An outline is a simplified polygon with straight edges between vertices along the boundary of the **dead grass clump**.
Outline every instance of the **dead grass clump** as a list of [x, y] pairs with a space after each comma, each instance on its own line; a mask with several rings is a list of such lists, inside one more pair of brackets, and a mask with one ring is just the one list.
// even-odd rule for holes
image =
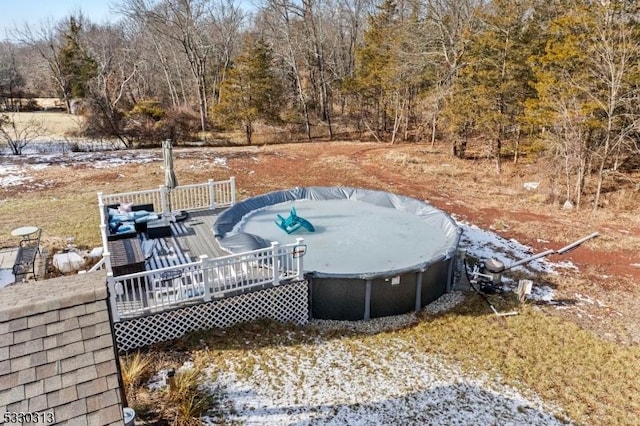
[[[138, 352], [120, 358], [121, 370], [128, 403], [136, 410], [137, 416], [148, 424], [164, 424], [168, 422], [178, 425], [194, 425], [201, 424], [200, 418], [215, 406], [214, 397], [204, 385], [205, 375], [202, 369], [197, 366], [185, 364], [192, 351], [184, 347], [182, 352], [177, 352], [174, 348], [164, 345], [157, 345], [154, 349], [144, 354]], [[156, 372], [160, 372], [167, 385], [158, 387], [157, 383], [153, 386], [148, 386], [151, 382], [159, 379], [160, 375], [152, 376]], [[173, 375], [166, 373], [176, 371]]]
[[484, 301], [478, 296], [470, 296], [468, 301], [451, 312], [424, 323], [408, 332], [415, 341], [426, 349], [435, 353], [443, 353], [476, 374], [491, 372], [504, 378], [505, 382], [519, 389], [528, 388], [548, 401], [553, 401], [565, 410], [569, 418], [580, 423], [595, 424], [634, 424], [640, 405], [640, 349], [636, 347], [622, 347], [604, 340], [574, 324], [553, 316], [546, 315], [533, 307], [525, 306], [518, 308], [519, 315], [511, 317], [498, 317], [490, 313]]
[[201, 424], [200, 419], [213, 405], [213, 398], [203, 386], [204, 377], [201, 371], [194, 368], [182, 369], [177, 372], [170, 384], [168, 390], [168, 399], [173, 403], [172, 411], [175, 411], [175, 423], [179, 425], [196, 425]]
[[129, 399], [134, 397], [135, 389], [149, 376], [151, 364], [151, 358], [138, 352], [137, 352], [132, 355], [125, 356], [120, 358], [120, 366], [123, 383], [128, 400]]

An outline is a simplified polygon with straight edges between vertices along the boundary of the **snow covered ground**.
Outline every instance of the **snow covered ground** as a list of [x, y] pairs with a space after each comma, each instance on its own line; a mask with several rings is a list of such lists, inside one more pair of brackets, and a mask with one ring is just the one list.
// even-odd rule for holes
[[[24, 155], [19, 156], [7, 155], [2, 157], [4, 161], [0, 165], [0, 188], [6, 188], [29, 184], [34, 181], [33, 172], [45, 169], [51, 166], [69, 167], [74, 166], [84, 166], [99, 169], [111, 168], [127, 164], [145, 164], [153, 162], [162, 162], [162, 154], [160, 150], [137, 151], [127, 150], [98, 150], [94, 152], [77, 152], [61, 149], [43, 152], [31, 147]], [[227, 168], [227, 159], [223, 157], [214, 157], [201, 161], [201, 167], [208, 166]]]
[[[376, 334], [415, 324], [418, 320], [415, 313], [395, 317], [379, 318], [367, 322], [313, 321], [306, 327], [315, 327], [336, 333], [335, 339], [320, 338], [303, 343], [287, 334], [282, 337], [283, 345], [245, 350], [244, 354], [225, 357], [222, 365], [205, 367], [205, 388], [220, 399], [217, 415], [202, 418], [204, 424], [219, 424], [222, 417], [225, 424], [270, 425], [468, 425], [488, 424], [511, 425], [553, 425], [564, 424], [555, 414], [565, 417], [557, 407], [543, 402], [532, 393], [525, 394], [503, 384], [499, 377], [473, 377], [435, 354], [426, 352], [401, 333], [387, 333], [381, 346]], [[464, 300], [462, 293], [454, 292], [443, 296], [425, 309], [432, 315], [447, 310]], [[361, 338], [340, 338], [340, 330], [361, 332]], [[162, 389], [159, 373], [147, 386], [152, 390]], [[193, 362], [187, 362], [177, 371], [194, 368]], [[286, 340], [299, 343], [287, 345]]]
[[[522, 244], [514, 239], [507, 239], [494, 232], [482, 229], [472, 224], [462, 220], [456, 219], [457, 223], [463, 230], [459, 247], [465, 250], [467, 254], [477, 259], [495, 258], [507, 266], [536, 254], [531, 247]], [[577, 269], [575, 265], [568, 261], [553, 262], [545, 257], [517, 267], [512, 270], [525, 272], [533, 275], [538, 274], [554, 274], [563, 269]], [[535, 280], [529, 299], [550, 302], [554, 297], [554, 292], [552, 288], [546, 285], [536, 285]], [[504, 289], [512, 290], [518, 285], [508, 277], [508, 273], [503, 276]]]
[[[452, 425], [489, 424], [514, 425], [530, 424], [545, 425], [561, 424], [552, 413], [553, 409], [545, 406], [534, 397], [526, 397], [492, 379], [479, 380], [468, 377], [453, 366], [439, 360], [436, 356], [418, 351], [411, 347], [411, 343], [398, 339], [372, 353], [365, 343], [354, 347], [354, 343], [335, 340], [320, 343], [301, 356], [298, 351], [281, 350], [279, 356], [273, 358], [267, 369], [257, 365], [249, 379], [238, 379], [231, 364], [225, 372], [209, 371], [212, 380], [209, 385], [225, 398], [221, 401], [226, 408], [225, 420], [248, 425], [294, 425], [301, 424], [344, 425], [389, 425], [412, 424]], [[215, 419], [206, 418], [205, 424], [215, 424]]]
[[[499, 378], [474, 378], [436, 355], [425, 352], [400, 334], [385, 336], [385, 345], [380, 345], [373, 331], [402, 326], [417, 320], [413, 313], [396, 317], [376, 319], [366, 323], [312, 321], [309, 326], [336, 329], [363, 329], [362, 338], [324, 339], [302, 345], [286, 345], [247, 352], [245, 360], [229, 359], [223, 368], [206, 368], [207, 387], [221, 398], [222, 415], [226, 422], [248, 425], [423, 425], [464, 425], [489, 424], [512, 425], [550, 425], [563, 424], [553, 415], [559, 410], [542, 402], [533, 394], [525, 395], [501, 383]], [[464, 299], [460, 293], [452, 293], [433, 303], [435, 308], [447, 309]], [[216, 417], [204, 417], [204, 424], [218, 424]], [[247, 375], [247, 364], [253, 366]]]

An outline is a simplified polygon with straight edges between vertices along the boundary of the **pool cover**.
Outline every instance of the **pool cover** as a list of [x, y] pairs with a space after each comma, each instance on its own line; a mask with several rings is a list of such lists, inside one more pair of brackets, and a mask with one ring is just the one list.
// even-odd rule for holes
[[[461, 231], [449, 215], [422, 201], [412, 198], [379, 191], [356, 188], [336, 187], [306, 187], [268, 193], [242, 201], [221, 214], [212, 228], [222, 248], [232, 253], [239, 253], [269, 246], [271, 241], [277, 241], [281, 244], [293, 243], [298, 238], [303, 238], [308, 247], [304, 260], [305, 272], [319, 278], [355, 278], [366, 279], [396, 275], [411, 271], [424, 271], [432, 264], [454, 257]], [[314, 233], [302, 228], [288, 234], [276, 224], [279, 215], [284, 218], [288, 217], [293, 206], [299, 216], [307, 220], [315, 227]]]

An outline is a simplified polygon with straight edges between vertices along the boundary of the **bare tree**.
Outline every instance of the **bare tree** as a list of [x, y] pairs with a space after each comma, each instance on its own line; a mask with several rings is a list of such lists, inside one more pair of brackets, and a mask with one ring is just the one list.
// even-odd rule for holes
[[17, 111], [19, 103], [16, 98], [20, 98], [25, 84], [25, 81], [18, 68], [16, 57], [16, 45], [5, 42], [0, 44], [0, 109], [13, 111]]
[[[335, 23], [333, 32], [335, 39], [333, 43], [333, 48], [331, 53], [334, 58], [335, 65], [333, 67], [336, 81], [344, 82], [351, 80], [355, 77], [356, 57], [356, 50], [359, 44], [362, 40], [362, 30], [366, 23], [366, 17], [371, 8], [371, 0], [337, 0], [336, 8], [337, 12], [332, 18]], [[345, 113], [347, 98], [345, 89], [341, 87], [341, 112]]]
[[[629, 3], [605, 2], [588, 4], [551, 22], [554, 37], [547, 42], [545, 52], [536, 58], [537, 90], [538, 94], [533, 116], [544, 116], [545, 138], [551, 140], [565, 166], [565, 174], [575, 176], [574, 196], [577, 204], [581, 204], [586, 178], [595, 171], [596, 185], [593, 208], [598, 208], [605, 183], [624, 159], [638, 152], [636, 144], [638, 136], [639, 118], [637, 103], [638, 89], [636, 76], [639, 71], [640, 43], [634, 21], [637, 11], [624, 8], [636, 6]], [[566, 196], [570, 198], [571, 192], [568, 187]]]
[[[435, 142], [440, 114], [446, 99], [452, 96], [451, 88], [463, 63], [462, 59], [469, 41], [469, 36], [473, 32], [476, 9], [480, 2], [476, 0], [426, 0], [424, 26], [421, 32], [425, 34], [426, 41], [424, 54], [431, 62], [432, 89], [429, 93], [431, 130], [431, 141], [432, 147]], [[465, 147], [453, 147], [457, 155], [464, 157]]]
[[[120, 10], [129, 17], [145, 22], [152, 31], [165, 38], [179, 43], [181, 47], [195, 83], [202, 130], [206, 130], [208, 122], [208, 63], [214, 49], [209, 36], [208, 27], [211, 21], [209, 0], [163, 0], [159, 2], [148, 0], [126, 0]], [[160, 48], [157, 53], [161, 53]]]
[[220, 103], [220, 97], [219, 88], [221, 83], [225, 80], [233, 58], [237, 53], [240, 46], [241, 34], [247, 15], [239, 6], [235, 0], [217, 0], [212, 7], [211, 12], [211, 18], [212, 42], [215, 46], [215, 61], [213, 65], [215, 68], [214, 79], [215, 77], [215, 87], [218, 93], [215, 103]]
[[603, 2], [596, 10], [597, 15], [592, 39], [593, 43], [594, 55], [589, 55], [589, 59], [592, 75], [596, 77], [596, 85], [601, 88], [604, 83], [604, 90], [595, 90], [589, 87], [583, 88], [585, 92], [599, 108], [605, 117], [602, 123], [602, 138], [595, 154], [599, 162], [597, 174], [597, 185], [593, 208], [598, 209], [606, 172], [614, 158], [618, 157], [622, 151], [636, 147], [632, 137], [636, 135], [640, 122], [640, 118], [634, 112], [637, 101], [638, 89], [634, 77], [640, 70], [638, 63], [640, 56], [640, 42], [634, 34], [637, 30], [630, 25], [633, 15], [626, 13], [614, 4]]
[[39, 121], [33, 118], [26, 122], [21, 124], [17, 123], [15, 114], [2, 114], [0, 117], [0, 139], [4, 141], [9, 147], [13, 155], [22, 155], [24, 148], [36, 138], [43, 134], [44, 127], [42, 121]]
[[297, 101], [302, 112], [304, 119], [307, 138], [311, 140], [311, 120], [309, 112], [308, 97], [303, 86], [303, 72], [300, 65], [299, 42], [296, 27], [296, 18], [301, 18], [300, 8], [295, 5], [289, 0], [267, 0], [265, 8], [262, 17], [263, 21], [266, 25], [271, 37], [272, 43], [275, 48], [274, 55], [285, 63], [289, 67], [291, 75], [294, 81]]
[[306, 40], [308, 41], [307, 51], [311, 62], [310, 67], [314, 71], [311, 75], [316, 87], [314, 91], [317, 95], [321, 119], [327, 122], [331, 139], [333, 137], [333, 130], [331, 120], [331, 113], [332, 105], [330, 85], [328, 78], [328, 73], [326, 72], [327, 60], [325, 53], [326, 44], [323, 17], [321, 9], [322, 5], [320, 0], [302, 0], [301, 12], [305, 29]]
[[72, 97], [69, 88], [67, 75], [63, 72], [63, 68], [58, 54], [62, 45], [62, 30], [50, 20], [42, 23], [40, 27], [35, 29], [26, 24], [20, 29], [16, 29], [16, 35], [19, 42], [34, 49], [45, 62], [56, 85], [59, 94], [65, 105], [67, 112], [71, 112], [71, 103]]
[[87, 39], [95, 60], [98, 66], [97, 75], [91, 86], [90, 95], [90, 106], [93, 110], [94, 118], [90, 124], [99, 127], [98, 131], [118, 138], [125, 146], [129, 147], [129, 141], [123, 131], [121, 120], [122, 116], [121, 110], [125, 95], [132, 80], [136, 74], [139, 61], [136, 57], [136, 53], [129, 48], [129, 44], [121, 27], [115, 25], [95, 26], [88, 32]]

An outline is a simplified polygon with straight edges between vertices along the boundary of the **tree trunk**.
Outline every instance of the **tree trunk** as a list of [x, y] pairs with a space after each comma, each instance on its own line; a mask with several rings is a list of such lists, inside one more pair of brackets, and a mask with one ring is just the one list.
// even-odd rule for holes
[[[432, 119], [431, 128], [431, 148], [434, 148], [435, 144], [436, 126], [437, 120], [437, 116], [434, 112]], [[454, 153], [454, 157], [456, 155], [455, 151]], [[454, 143], [454, 148], [455, 146], [455, 141]]]
[[584, 188], [586, 168], [586, 159], [582, 158], [579, 165], [577, 177], [576, 182], [575, 194], [576, 200], [576, 209], [580, 209], [582, 200], [582, 195]]
[[157, 53], [165, 78], [173, 107], [177, 109], [179, 102], [177, 91], [172, 81], [169, 67], [167, 59], [163, 56], [163, 49], [161, 48], [154, 35], [152, 34], [151, 38]]
[[252, 123], [248, 123], [245, 125], [245, 129], [246, 135], [247, 145], [251, 146], [252, 144], [252, 140], [253, 128]]
[[604, 173], [606, 161], [606, 157], [602, 159], [598, 170], [597, 183], [597, 187], [594, 202], [593, 211], [598, 210], [599, 206], [601, 194], [604, 178]]
[[514, 164], [517, 164], [519, 159], [519, 150], [520, 144], [521, 130], [520, 126], [517, 126], [516, 137], [515, 145], [514, 150]]
[[494, 152], [496, 163], [496, 170], [497, 174], [501, 174], [501, 152], [502, 142], [500, 138], [496, 138], [495, 143], [495, 152]]

